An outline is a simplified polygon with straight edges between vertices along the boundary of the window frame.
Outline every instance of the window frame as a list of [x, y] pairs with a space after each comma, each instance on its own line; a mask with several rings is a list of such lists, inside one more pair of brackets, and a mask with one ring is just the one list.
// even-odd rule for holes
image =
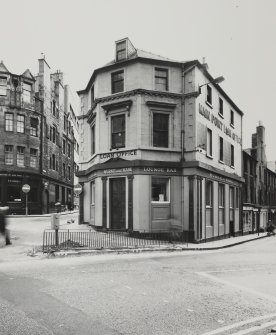
[[[171, 178], [167, 176], [161, 176], [157, 175], [151, 177], [151, 203], [160, 204], [170, 204], [171, 202]], [[167, 200], [161, 201], [153, 200], [153, 183], [154, 179], [157, 180], [165, 180], [166, 182], [166, 186], [165, 184], [166, 190], [166, 196]], [[160, 197], [160, 194], [159, 195]]]
[[[111, 73], [111, 94], [115, 94], [119, 93], [124, 92], [124, 88], [125, 84], [124, 81], [125, 77], [124, 73], [124, 69], [122, 69]], [[120, 85], [118, 90], [116, 87], [118, 83], [121, 83], [122, 81], [122, 88]], [[122, 78], [116, 79], [114, 78], [119, 75], [122, 75]]]
[[[96, 130], [95, 124], [92, 124], [91, 127], [91, 155], [94, 155], [96, 151], [95, 148], [95, 128]], [[112, 136], [111, 137], [112, 139]]]
[[219, 98], [219, 110], [218, 115], [223, 118], [224, 118], [224, 102], [222, 98], [220, 96]]
[[[23, 102], [31, 104], [29, 103], [31, 103], [32, 93], [32, 84], [28, 82], [24, 81], [22, 85], [22, 87], [23, 95], [22, 93]], [[26, 87], [29, 87], [29, 89], [26, 89]]]
[[[38, 155], [38, 149], [34, 148], [30, 148], [30, 167], [35, 168], [39, 167], [38, 166], [38, 159], [37, 161]], [[32, 163], [33, 162], [36, 164], [32, 165]]]
[[212, 88], [211, 86], [207, 84], [206, 87], [206, 103], [211, 106], [212, 106]]
[[[154, 110], [156, 111], [152, 111], [152, 146], [158, 148], [170, 148], [170, 124], [171, 122], [170, 117], [171, 113], [170, 112], [166, 112], [160, 111]], [[167, 130], [157, 129], [155, 127], [155, 117], [159, 115], [162, 115], [162, 117], [166, 117], [167, 119]], [[163, 133], [167, 132], [166, 141], [167, 139], [167, 144], [166, 146], [160, 145], [156, 145], [155, 135], [156, 133], [160, 135], [165, 134]], [[160, 136], [160, 138], [163, 138], [163, 136]]]
[[[30, 136], [37, 137], [38, 137], [38, 130], [39, 120], [38, 118], [30, 117]], [[32, 123], [32, 120], [36, 120], [34, 125], [34, 123]], [[35, 125], [35, 128], [34, 126]]]
[[219, 136], [219, 162], [224, 163], [224, 141], [223, 137]]
[[[169, 91], [169, 70], [168, 68], [156, 67], [154, 69], [154, 78], [155, 90], [162, 91]], [[161, 85], [161, 84], [156, 81], [159, 79], [165, 79], [165, 84], [165, 88], [164, 89], [160, 88], [157, 88], [157, 85]], [[162, 73], [162, 72], [167, 74], [164, 76], [158, 75], [158, 73]], [[162, 84], [163, 85], [164, 87], [164, 84]]]
[[[111, 149], [116, 149], [125, 148], [126, 146], [126, 113], [122, 113], [118, 114], [114, 114], [110, 116], [110, 125], [111, 143]], [[122, 131], [118, 131], [114, 132], [113, 129], [113, 123], [114, 119], [118, 119], [120, 118], [124, 118], [124, 130]], [[113, 141], [113, 135], [120, 134], [118, 133], [122, 133], [124, 136], [124, 141], [123, 145], [115, 145]]]
[[[16, 121], [16, 131], [17, 133], [21, 133], [24, 134], [25, 132], [25, 115], [21, 114], [17, 114]], [[22, 120], [19, 120], [19, 118], [22, 118]]]
[[[8, 79], [7, 81], [8, 78], [4, 76], [0, 76], [0, 96], [4, 97], [7, 96], [7, 83]], [[5, 94], [2, 93], [5, 92]]]
[[234, 112], [231, 108], [230, 113], [230, 125], [233, 129], [234, 127]]
[[207, 150], [206, 155], [211, 158], [213, 158], [213, 137], [212, 130], [209, 128], [207, 128], [207, 140], [206, 142], [207, 146]]
[[[4, 157], [5, 155], [4, 161], [5, 165], [13, 165], [14, 163], [14, 149], [13, 145], [4, 145]], [[9, 148], [12, 150], [7, 150], [7, 148]], [[11, 161], [9, 162], [6, 161]]]
[[[16, 159], [16, 163], [18, 167], [25, 167], [25, 147], [21, 146], [17, 146], [17, 150], [16, 155], [17, 153]], [[23, 165], [19, 164], [19, 162], [23, 162]], [[22, 149], [22, 152], [19, 151]]]
[[231, 147], [230, 152], [230, 161], [231, 167], [234, 167], [235, 165], [235, 149], [233, 144], [230, 144], [230, 149]]
[[[225, 184], [221, 183], [218, 183], [218, 207], [221, 209], [225, 209]], [[219, 191], [222, 190], [222, 193]], [[221, 201], [222, 200], [224, 201]]]
[[[127, 57], [127, 41], [125, 40], [121, 41], [120, 41], [116, 43], [116, 61], [121, 61], [126, 59]], [[119, 56], [123, 51], [125, 53], [124, 56], [124, 57]], [[122, 45], [124, 45], [124, 48], [118, 48]]]
[[[212, 180], [206, 179], [205, 184], [205, 207], [208, 208], [213, 209], [214, 193], [214, 182]], [[207, 204], [207, 189], [207, 185], [210, 185], [210, 188], [208, 188], [210, 190], [210, 194], [209, 194], [208, 198], [210, 198], [210, 203]]]
[[[14, 130], [14, 114], [9, 112], [6, 112], [5, 115], [5, 131], [8, 132], [13, 132]], [[11, 119], [8, 119], [7, 117], [8, 115], [11, 116]], [[13, 129], [8, 129], [8, 128], [12, 128]]]

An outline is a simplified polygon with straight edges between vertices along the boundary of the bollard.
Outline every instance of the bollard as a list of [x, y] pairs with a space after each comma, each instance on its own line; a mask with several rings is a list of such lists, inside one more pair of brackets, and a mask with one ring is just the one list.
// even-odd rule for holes
[[51, 229], [54, 229], [55, 231], [55, 244], [57, 248], [59, 244], [59, 242], [58, 231], [60, 223], [60, 214], [58, 214], [54, 213], [53, 215], [52, 213], [51, 220]]

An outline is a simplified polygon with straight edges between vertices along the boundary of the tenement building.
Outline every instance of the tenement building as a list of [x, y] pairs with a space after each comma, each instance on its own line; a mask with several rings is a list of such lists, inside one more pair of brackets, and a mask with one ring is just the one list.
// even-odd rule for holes
[[[25, 214], [26, 196], [22, 189], [23, 184], [27, 184], [31, 187], [28, 196], [28, 214], [47, 213], [56, 210], [55, 203], [60, 202], [65, 205], [72, 202], [73, 188], [73, 134], [72, 127], [64, 111], [64, 90], [62, 80], [62, 74], [58, 72], [51, 75], [50, 68], [44, 59], [39, 59], [39, 73], [35, 78], [28, 69], [21, 75], [16, 75], [8, 71], [5, 65], [1, 61], [0, 68], [0, 199], [1, 204], [8, 205], [12, 214]], [[64, 138], [66, 145], [66, 154], [62, 146]]]
[[260, 121], [256, 129], [256, 133], [252, 134], [252, 147], [243, 151], [243, 172], [245, 181], [243, 195], [243, 233], [253, 233], [267, 228], [269, 221], [276, 223], [276, 217], [275, 213], [276, 207], [276, 173], [273, 168], [273, 164], [267, 162], [266, 153], [265, 128]]
[[219, 78], [214, 79], [208, 71], [207, 64], [201, 64], [198, 60], [179, 62], [136, 49], [127, 38], [116, 42], [115, 47], [115, 59], [108, 64], [94, 71], [85, 89], [78, 92], [81, 100], [81, 114], [79, 118], [81, 138], [80, 149], [80, 170], [78, 175], [83, 186], [80, 202], [82, 220], [100, 228], [115, 230], [130, 230], [144, 232], [164, 232], [177, 231], [184, 232], [190, 240], [198, 242], [237, 235], [242, 232], [241, 222], [242, 152], [242, 112], [218, 84]]

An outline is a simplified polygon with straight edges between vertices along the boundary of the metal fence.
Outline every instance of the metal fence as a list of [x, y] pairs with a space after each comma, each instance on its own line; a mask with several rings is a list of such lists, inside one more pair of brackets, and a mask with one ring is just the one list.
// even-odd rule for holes
[[94, 249], [117, 248], [132, 248], [156, 246], [167, 245], [176, 243], [178, 244], [187, 243], [187, 236], [185, 236], [184, 232], [166, 233], [117, 232], [112, 231], [102, 232], [91, 230], [71, 230], [45, 230], [43, 234], [43, 252], [48, 252], [60, 250], [79, 249]]

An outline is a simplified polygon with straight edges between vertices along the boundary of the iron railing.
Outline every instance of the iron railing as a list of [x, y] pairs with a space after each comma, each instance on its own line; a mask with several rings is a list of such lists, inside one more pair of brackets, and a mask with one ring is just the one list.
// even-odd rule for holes
[[87, 249], [128, 248], [132, 248], [158, 246], [172, 244], [178, 244], [187, 243], [187, 235], [183, 232], [162, 233], [120, 232], [109, 231], [103, 232], [91, 230], [71, 230], [45, 230], [43, 234], [43, 252], [49, 252], [58, 250], [81, 249]]

